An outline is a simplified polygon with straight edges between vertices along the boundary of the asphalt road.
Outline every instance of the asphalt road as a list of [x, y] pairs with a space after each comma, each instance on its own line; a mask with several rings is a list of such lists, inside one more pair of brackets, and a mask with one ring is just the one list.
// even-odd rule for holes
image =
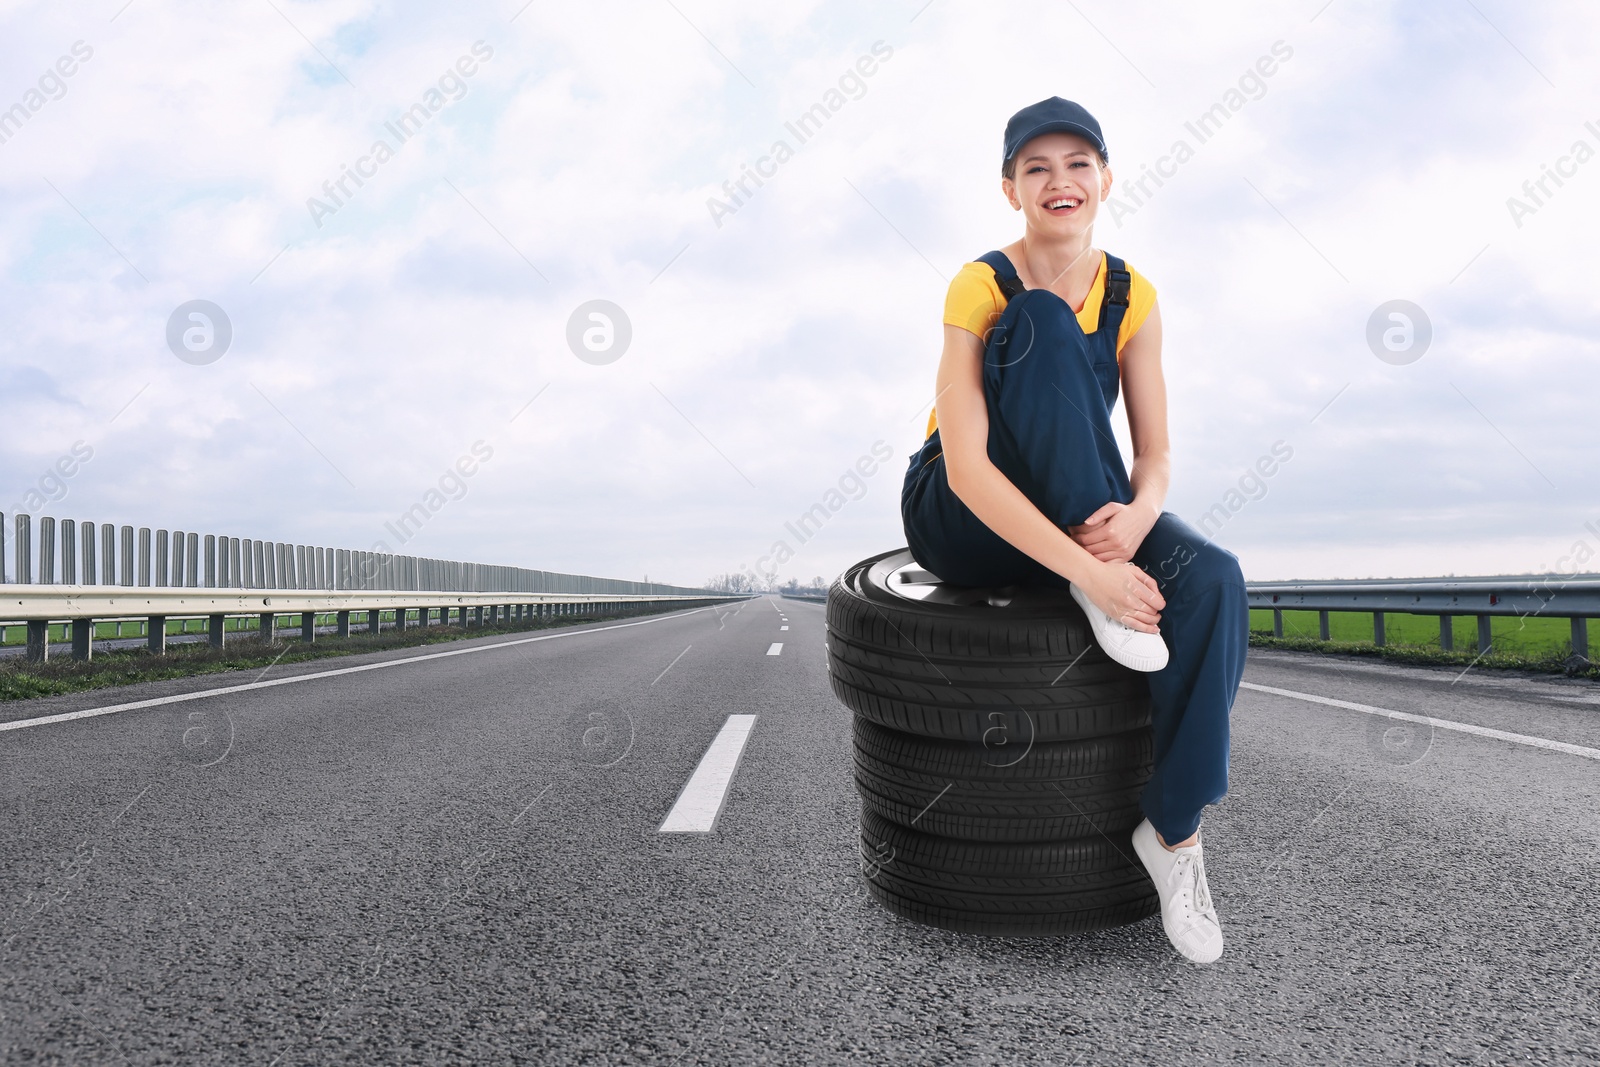
[[[866, 895], [859, 871], [848, 715], [827, 688], [822, 605], [762, 598], [738, 607], [274, 669], [259, 681], [308, 680], [0, 732], [0, 1060], [9, 1063], [1063, 1064], [1228, 1062], [1402, 1064], [1595, 1063], [1600, 974], [1597, 805], [1600, 759], [1246, 688], [1234, 709], [1230, 796], [1203, 821], [1208, 870], [1229, 946], [1219, 963], [1191, 966], [1168, 946], [1157, 920], [1071, 939], [986, 939], [926, 929], [891, 916]], [[1252, 653], [1246, 683], [1600, 750], [1600, 686]], [[712, 833], [662, 834], [658, 828], [730, 715], [757, 716]], [[216, 676], [0, 706], [0, 723], [218, 687]]]

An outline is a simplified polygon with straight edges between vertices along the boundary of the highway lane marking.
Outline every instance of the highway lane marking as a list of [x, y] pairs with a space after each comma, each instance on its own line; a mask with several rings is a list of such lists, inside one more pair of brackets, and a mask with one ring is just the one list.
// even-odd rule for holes
[[785, 631], [789, 630], [789, 626], [787, 625], [780, 626], [780, 631]]
[[1403, 712], [1352, 702], [1247, 682], [1241, 682], [1241, 688], [1319, 704], [1352, 710], [1474, 735], [1516, 743], [1600, 761], [1600, 750], [1552, 740]]
[[767, 656], [776, 656], [780, 655], [784, 644], [780, 642], [776, 642], [771, 644], [766, 653]]
[[266, 681], [260, 681], [65, 713], [0, 723], [0, 732], [89, 718], [233, 693], [262, 689], [412, 664], [449, 657], [506, 648], [526, 644], [650, 624], [714, 609], [708, 607], [582, 630], [566, 631], [465, 648], [454, 649], [382, 662], [324, 671]]
[[757, 717], [753, 714], [734, 714], [729, 716], [698, 764], [659, 829], [660, 834], [680, 832], [708, 833], [713, 830]]

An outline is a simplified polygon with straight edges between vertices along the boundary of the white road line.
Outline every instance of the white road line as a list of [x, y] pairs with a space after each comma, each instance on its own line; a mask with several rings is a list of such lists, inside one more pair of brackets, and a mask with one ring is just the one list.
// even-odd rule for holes
[[1411, 722], [1428, 725], [1442, 729], [1511, 742], [1596, 760], [1600, 760], [1600, 750], [1532, 736], [1514, 733], [1431, 717], [1395, 711], [1378, 707], [1246, 682], [1242, 682], [1240, 687], [1256, 691]]
[[789, 630], [789, 626], [787, 625], [780, 626], [780, 631], [785, 631]]
[[684, 832], [710, 833], [714, 828], [757, 716], [753, 714], [734, 714], [729, 717], [705, 753], [658, 830], [662, 833]]
[[783, 647], [783, 643], [778, 642], [771, 644], [766, 653], [767, 656], [776, 656], [780, 655]]
[[673, 618], [678, 618], [712, 609], [700, 608], [645, 619], [582, 630], [560, 632], [472, 647], [449, 650], [382, 662], [318, 672], [267, 681], [260, 681], [65, 713], [0, 723], [1, 732], [113, 714], [143, 708], [183, 702], [232, 693], [262, 689], [412, 664], [449, 657], [506, 648], [536, 642], [571, 637], [648, 624]]

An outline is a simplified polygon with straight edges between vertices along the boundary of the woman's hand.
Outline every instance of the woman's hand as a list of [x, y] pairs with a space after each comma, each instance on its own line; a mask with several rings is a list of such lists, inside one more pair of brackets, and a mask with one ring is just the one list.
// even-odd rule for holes
[[1158, 517], [1136, 501], [1132, 506], [1112, 501], [1101, 507], [1087, 518], [1083, 524], [1068, 527], [1069, 536], [1098, 560], [1107, 563], [1129, 563]]
[[1149, 633], [1158, 633], [1159, 613], [1166, 605], [1155, 580], [1136, 565], [1120, 563], [1099, 563], [1078, 585], [1093, 603], [1111, 617], [1136, 630]]

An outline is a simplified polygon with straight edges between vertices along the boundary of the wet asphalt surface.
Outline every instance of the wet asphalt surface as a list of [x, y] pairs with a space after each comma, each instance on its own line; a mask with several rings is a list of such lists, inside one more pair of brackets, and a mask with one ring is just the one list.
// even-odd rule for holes
[[[860, 872], [849, 716], [827, 687], [822, 605], [760, 597], [739, 606], [587, 627], [535, 642], [500, 636], [459, 645], [483, 650], [407, 663], [442, 646], [305, 664], [266, 675], [307, 681], [0, 733], [0, 1061], [8, 1063], [1052, 1064], [1171, 1063], [1591, 1063], [1600, 1058], [1600, 888], [1600, 761], [1246, 690], [1234, 706], [1230, 795], [1203, 820], [1207, 868], [1229, 945], [1217, 965], [1194, 967], [1169, 948], [1158, 921], [1060, 939], [989, 939], [923, 928], [892, 916], [867, 897]], [[1246, 681], [1600, 748], [1600, 686], [1253, 651]], [[656, 829], [728, 714], [759, 716], [714, 833], [662, 836]], [[235, 683], [215, 676], [0, 706], [1, 722]], [[398, 665], [357, 674], [312, 676], [370, 660]]]

